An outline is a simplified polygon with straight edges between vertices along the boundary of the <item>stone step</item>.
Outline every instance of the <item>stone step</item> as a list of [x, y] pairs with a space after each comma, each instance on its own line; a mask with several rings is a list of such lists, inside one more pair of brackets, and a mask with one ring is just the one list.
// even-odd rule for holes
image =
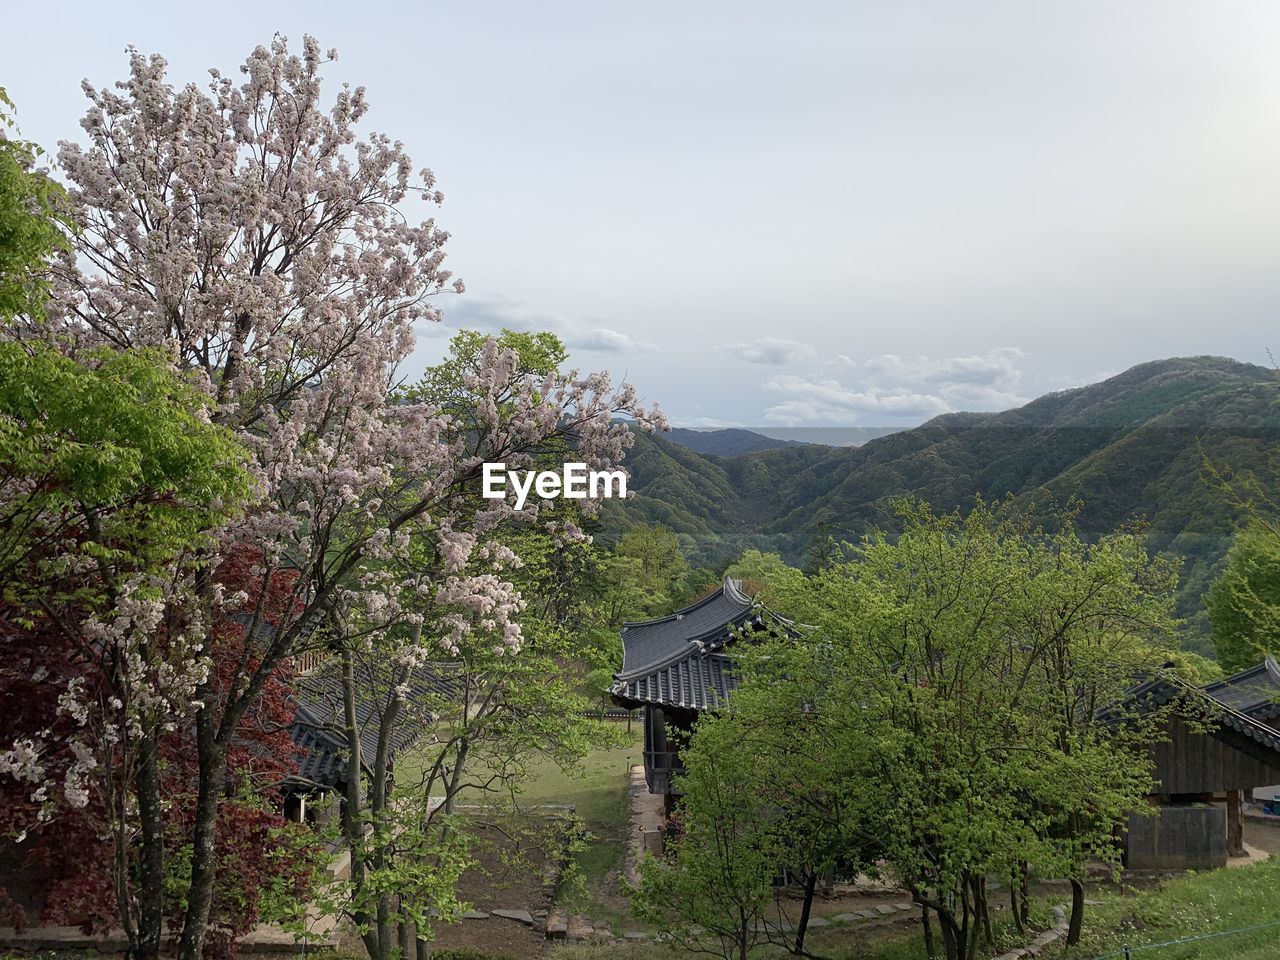
[[548, 914], [546, 922], [545, 935], [547, 939], [565, 939], [568, 931], [568, 918], [565, 911], [555, 909]]
[[507, 909], [493, 909], [490, 913], [494, 916], [517, 921], [521, 923], [532, 925], [534, 921], [532, 914], [525, 910], [521, 909]]

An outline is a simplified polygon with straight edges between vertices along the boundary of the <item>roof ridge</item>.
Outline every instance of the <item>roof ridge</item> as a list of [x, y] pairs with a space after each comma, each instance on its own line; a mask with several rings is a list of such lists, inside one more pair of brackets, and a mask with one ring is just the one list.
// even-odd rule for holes
[[622, 626], [623, 630], [632, 627], [647, 626], [660, 623], [677, 621], [723, 596], [740, 605], [744, 602], [748, 604], [752, 603], [738, 589], [734, 588], [732, 597], [728, 593], [725, 586], [732, 581], [727, 576], [719, 589], [703, 597], [689, 605], [664, 616], [646, 620], [632, 621], [625, 621]]
[[[709, 656], [719, 652], [723, 647], [707, 650], [703, 645], [703, 641], [722, 632], [728, 627], [740, 627], [739, 616], [726, 623], [718, 624], [686, 640], [683, 646], [673, 651], [660, 659], [649, 662], [628, 671], [620, 671], [614, 674], [615, 680], [623, 681], [646, 675], [665, 668], [697, 654]], [[749, 614], [750, 610], [742, 612]]]
[[1202, 689], [1206, 691], [1221, 688], [1252, 677], [1261, 672], [1270, 672], [1265, 660], [1236, 673], [1205, 685]]
[[1129, 697], [1139, 697], [1158, 691], [1162, 686], [1173, 691], [1205, 700], [1222, 716], [1222, 723], [1232, 727], [1238, 732], [1256, 741], [1269, 744], [1273, 750], [1280, 751], [1280, 732], [1225, 702], [1212, 694], [1209, 689], [1226, 681], [1219, 681], [1214, 684], [1199, 686], [1181, 677], [1165, 675], [1152, 677], [1130, 690]]

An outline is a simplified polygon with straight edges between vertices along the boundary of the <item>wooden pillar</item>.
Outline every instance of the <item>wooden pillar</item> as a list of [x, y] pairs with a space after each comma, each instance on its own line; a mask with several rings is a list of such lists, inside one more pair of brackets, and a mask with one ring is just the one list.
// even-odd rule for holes
[[1227, 850], [1229, 856], [1243, 856], [1245, 852], [1243, 841], [1243, 818], [1241, 808], [1241, 792], [1237, 790], [1228, 790], [1226, 803], [1227, 811]]

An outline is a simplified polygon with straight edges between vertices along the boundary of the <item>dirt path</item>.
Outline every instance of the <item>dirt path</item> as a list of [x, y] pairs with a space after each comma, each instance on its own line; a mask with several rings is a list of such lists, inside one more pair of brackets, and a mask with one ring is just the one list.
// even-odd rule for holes
[[663, 797], [649, 793], [645, 779], [643, 766], [635, 765], [630, 768], [630, 782], [629, 786], [630, 808], [628, 824], [628, 846], [624, 870], [627, 880], [632, 883], [637, 882], [636, 867], [645, 849], [656, 854], [660, 851], [656, 837], [660, 837], [664, 821]]

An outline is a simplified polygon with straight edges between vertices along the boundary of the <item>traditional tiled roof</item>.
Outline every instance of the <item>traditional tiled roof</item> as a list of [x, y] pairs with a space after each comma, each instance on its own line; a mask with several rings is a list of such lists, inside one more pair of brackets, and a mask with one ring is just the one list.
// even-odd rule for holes
[[[349, 750], [345, 732], [341, 679], [331, 663], [328, 668], [297, 679], [295, 692], [296, 714], [290, 731], [297, 750], [298, 773], [288, 783], [295, 786], [335, 788], [347, 780]], [[378, 736], [377, 716], [380, 697], [386, 696], [388, 689], [386, 678], [377, 676], [375, 667], [357, 667], [359, 693], [355, 705], [363, 767], [370, 769], [376, 755]], [[456, 666], [451, 664], [432, 664], [415, 671], [410, 681], [407, 699], [414, 704], [427, 704], [440, 699], [453, 700], [458, 697], [459, 683]], [[391, 744], [393, 753], [410, 745], [421, 731], [420, 717], [397, 724]]]
[[711, 654], [703, 656], [692, 655], [630, 681], [619, 681], [610, 689], [615, 698], [640, 704], [648, 703], [695, 710], [703, 710], [720, 705], [738, 684], [733, 661], [725, 654]]
[[1190, 709], [1201, 708], [1208, 719], [1220, 727], [1246, 737], [1272, 751], [1280, 753], [1280, 732], [1224, 701], [1209, 689], [1220, 685], [1214, 684], [1201, 688], [1176, 678], [1158, 677], [1140, 683], [1129, 691], [1128, 700], [1141, 705], [1161, 706], [1177, 702], [1186, 703]]
[[761, 612], [733, 578], [726, 578], [720, 589], [692, 605], [664, 618], [625, 624], [622, 631], [623, 666], [610, 690], [615, 700], [627, 706], [650, 704], [695, 710], [703, 710], [721, 704], [737, 684], [733, 660], [720, 651], [734, 639], [737, 630], [761, 619]]
[[1255, 720], [1268, 722], [1280, 717], [1280, 665], [1269, 655], [1261, 663], [1221, 681], [1205, 686], [1203, 691], [1217, 701]]

